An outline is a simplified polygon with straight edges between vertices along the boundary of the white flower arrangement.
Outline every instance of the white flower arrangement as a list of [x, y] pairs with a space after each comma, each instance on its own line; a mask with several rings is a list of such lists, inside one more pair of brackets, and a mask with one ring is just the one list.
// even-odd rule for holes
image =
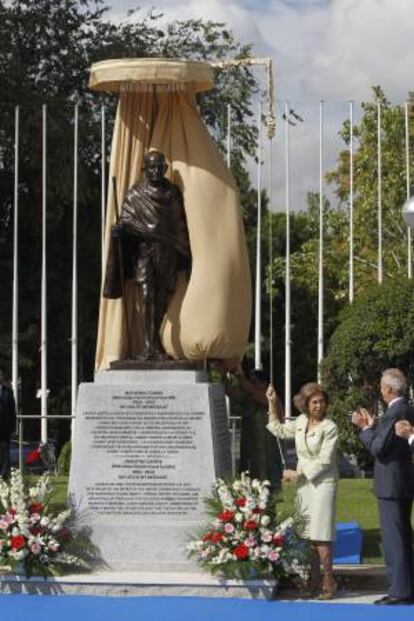
[[230, 482], [219, 479], [214, 484], [212, 496], [206, 499], [210, 520], [206, 527], [202, 529], [197, 537], [191, 540], [187, 547], [188, 554], [199, 562], [203, 568], [214, 574], [218, 573], [228, 578], [245, 579], [260, 575], [280, 577], [294, 574], [304, 577], [306, 573], [306, 550], [300, 538], [300, 533], [303, 523], [298, 516], [290, 515], [278, 516], [276, 504], [270, 494], [270, 482], [251, 479], [248, 473], [242, 473], [241, 478]]
[[65, 510], [54, 516], [49, 512], [48, 503], [51, 493], [48, 474], [43, 474], [35, 485], [26, 491], [21, 472], [12, 468], [9, 484], [0, 478], [0, 566], [11, 566], [13, 571], [19, 566], [23, 565], [26, 575], [38, 574], [46, 576], [60, 573], [59, 567], [63, 565], [71, 565], [79, 568], [88, 569], [88, 564], [76, 555], [66, 551], [66, 547], [72, 547], [75, 534], [74, 527], [70, 524], [71, 510]]

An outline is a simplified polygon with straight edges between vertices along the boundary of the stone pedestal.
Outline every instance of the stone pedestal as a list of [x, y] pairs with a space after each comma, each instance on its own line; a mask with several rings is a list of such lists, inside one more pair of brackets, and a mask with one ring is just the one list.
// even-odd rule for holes
[[91, 528], [93, 542], [99, 547], [102, 558], [110, 571], [189, 572], [200, 570], [186, 558], [185, 546], [191, 533], [195, 532], [203, 521], [205, 513], [203, 498], [209, 493], [215, 477], [228, 475], [231, 469], [230, 442], [224, 393], [222, 385], [207, 383], [202, 371], [148, 371], [114, 370], [97, 373], [94, 384], [82, 384], [79, 390], [69, 485], [72, 504]]

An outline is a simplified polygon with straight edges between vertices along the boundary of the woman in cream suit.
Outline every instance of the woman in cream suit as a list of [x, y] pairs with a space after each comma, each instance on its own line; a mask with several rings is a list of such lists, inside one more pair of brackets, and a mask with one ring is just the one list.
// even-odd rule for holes
[[[313, 559], [309, 584], [312, 594], [319, 594], [319, 599], [332, 599], [337, 587], [333, 574], [332, 559], [332, 542], [335, 537], [335, 518], [337, 479], [337, 452], [338, 432], [336, 424], [326, 417], [327, 403], [326, 393], [320, 385], [315, 383], [309, 383], [304, 385], [294, 399], [294, 403], [301, 413], [297, 418], [282, 423], [278, 409], [276, 392], [271, 384], [268, 389], [267, 394], [269, 405], [269, 421], [267, 427], [270, 432], [281, 438], [294, 438], [298, 460], [296, 471], [286, 469], [283, 477], [285, 481], [295, 482], [297, 486], [297, 494], [296, 499], [299, 511], [306, 517], [305, 538], [310, 540], [313, 548]], [[321, 563], [324, 571], [323, 581], [321, 580], [320, 567]]]

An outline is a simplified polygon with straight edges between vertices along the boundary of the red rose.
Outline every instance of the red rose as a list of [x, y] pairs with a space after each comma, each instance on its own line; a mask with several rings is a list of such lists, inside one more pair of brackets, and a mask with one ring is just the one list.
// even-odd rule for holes
[[214, 532], [211, 536], [211, 542], [214, 544], [218, 543], [223, 539], [223, 535], [222, 534], [218, 532]]
[[232, 520], [234, 516], [234, 512], [233, 512], [229, 510], [225, 510], [219, 514], [218, 518], [223, 521], [226, 522], [228, 522]]
[[205, 541], [210, 541], [212, 537], [213, 533], [211, 532], [209, 532], [203, 536], [202, 540]]
[[247, 501], [245, 497], [241, 497], [241, 498], [236, 499], [235, 504], [239, 507], [243, 507], [245, 506]]
[[258, 525], [256, 521], [254, 520], [247, 520], [244, 525], [245, 529], [249, 530], [253, 530], [257, 528]]
[[264, 511], [263, 510], [257, 507], [252, 510], [253, 515], [254, 514], [260, 514]]
[[243, 560], [249, 557], [249, 548], [243, 544], [240, 544], [234, 548], [234, 553], [239, 560]]
[[17, 512], [15, 508], [10, 508], [8, 512], [10, 515], [14, 517], [15, 516]]
[[29, 507], [29, 511], [32, 513], [41, 513], [41, 512], [43, 509], [43, 504], [40, 502], [33, 502]]
[[26, 538], [22, 535], [12, 536], [10, 542], [11, 548], [15, 550], [19, 550], [25, 547], [26, 542]]
[[275, 535], [273, 539], [273, 542], [276, 547], [281, 547], [284, 545], [285, 541], [285, 537], [282, 535]]

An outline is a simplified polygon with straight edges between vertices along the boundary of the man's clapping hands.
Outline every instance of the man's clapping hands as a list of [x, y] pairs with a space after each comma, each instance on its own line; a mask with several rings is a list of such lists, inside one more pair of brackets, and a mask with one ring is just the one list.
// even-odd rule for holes
[[396, 435], [406, 439], [409, 439], [414, 433], [414, 428], [410, 423], [409, 421], [405, 420], [400, 420], [402, 421], [397, 421], [395, 425], [395, 431]]
[[361, 429], [372, 427], [374, 423], [374, 420], [371, 414], [366, 409], [361, 407], [354, 411], [351, 418], [352, 423]]

